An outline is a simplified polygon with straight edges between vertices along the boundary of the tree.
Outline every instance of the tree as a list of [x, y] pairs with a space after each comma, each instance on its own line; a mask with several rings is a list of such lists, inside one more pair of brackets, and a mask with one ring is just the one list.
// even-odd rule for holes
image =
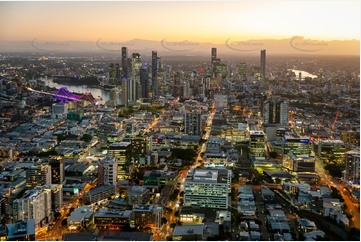
[[67, 225], [67, 219], [63, 219], [61, 223], [62, 225], [62, 226], [66, 227]]
[[172, 148], [174, 149], [171, 149], [172, 154], [172, 158], [175, 159], [179, 159], [189, 161], [195, 160], [195, 159], [197, 155], [196, 151], [192, 149]]
[[161, 222], [161, 224], [165, 224], [169, 221], [164, 217], [162, 217]]
[[62, 142], [61, 141], [65, 140], [67, 138], [62, 134], [58, 135], [57, 136], [57, 142], [58, 144]]
[[61, 213], [59, 212], [55, 212], [54, 215], [55, 220], [56, 219], [60, 217], [61, 217]]
[[92, 140], [92, 136], [89, 134], [85, 134], [79, 139], [81, 140], [88, 143], [89, 142]]
[[277, 156], [277, 152], [276, 151], [273, 151], [269, 152], [269, 157], [272, 158], [276, 158]]
[[331, 164], [327, 164], [325, 167], [325, 170], [327, 170], [331, 176], [336, 177], [342, 177], [342, 170], [344, 170], [344, 165]]

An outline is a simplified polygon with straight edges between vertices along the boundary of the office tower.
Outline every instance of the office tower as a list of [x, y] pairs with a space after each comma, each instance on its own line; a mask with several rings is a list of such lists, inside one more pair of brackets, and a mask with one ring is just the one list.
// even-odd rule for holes
[[132, 147], [130, 142], [113, 142], [109, 147], [107, 156], [110, 157], [115, 157], [118, 161], [118, 166], [117, 171], [118, 169], [117, 176], [118, 180], [128, 179], [126, 178], [129, 176], [128, 172], [129, 166], [131, 159], [131, 155]]
[[217, 48], [212, 48], [211, 51], [211, 64], [214, 65], [212, 64], [216, 61], [217, 57]]
[[51, 184], [62, 184], [62, 183], [64, 180], [64, 162], [62, 158], [57, 158], [59, 159], [51, 159], [49, 162], [50, 167], [51, 165]]
[[284, 136], [283, 153], [284, 155], [293, 156], [291, 155], [297, 156], [308, 157], [311, 153], [311, 149], [310, 140], [308, 136], [294, 136], [286, 135]]
[[260, 71], [262, 75], [263, 80], [264, 80], [266, 73], [265, 71], [266, 67], [266, 50], [261, 50], [261, 56], [260, 67]]
[[263, 131], [250, 131], [250, 139], [249, 144], [250, 152], [250, 156], [258, 157], [262, 157], [264, 156], [265, 146], [265, 135]]
[[98, 185], [116, 185], [117, 183], [117, 172], [118, 164], [116, 159], [108, 157], [104, 159], [99, 161], [98, 164]]
[[158, 97], [158, 87], [157, 83], [158, 61], [157, 51], [152, 51], [152, 97]]
[[148, 66], [146, 64], [142, 66], [140, 70], [140, 75], [141, 93], [141, 97], [144, 98], [148, 98], [149, 96], [150, 89], [148, 88], [150, 87], [149, 78]]
[[360, 151], [358, 150], [352, 150], [345, 153], [345, 166], [344, 181], [350, 184], [360, 185]]
[[197, 168], [198, 169], [191, 169], [187, 175], [187, 177], [184, 183], [184, 206], [192, 206], [212, 208], [221, 209], [227, 209], [230, 202], [228, 195], [230, 191], [231, 179], [231, 172], [226, 169], [215, 169], [205, 168], [201, 169]]
[[39, 164], [41, 165], [36, 165], [32, 166], [27, 170], [26, 177], [26, 185], [27, 189], [29, 189], [34, 188], [38, 186], [49, 185], [51, 184], [52, 175], [51, 166], [46, 164]]
[[132, 56], [132, 72], [130, 84], [130, 92], [129, 101], [130, 99], [133, 103], [134, 102], [139, 98], [140, 88], [140, 69], [142, 65], [141, 55], [138, 53], [133, 53]]
[[193, 112], [191, 113], [185, 113], [184, 116], [184, 132], [185, 134], [194, 135], [200, 135], [201, 133], [201, 117], [200, 113]]
[[272, 100], [268, 100], [263, 103], [263, 122], [265, 125], [272, 124], [279, 124], [287, 126], [288, 122], [288, 103], [285, 101], [283, 101], [275, 99], [270, 99]]
[[121, 52], [121, 57], [122, 73], [122, 78], [126, 78], [128, 77], [127, 66], [127, 47], [122, 47]]
[[345, 164], [345, 150], [346, 150], [344, 142], [341, 140], [321, 140], [315, 143], [317, 148], [317, 154], [324, 163], [325, 164], [332, 163], [341, 164]]
[[26, 192], [22, 198], [17, 199], [13, 201], [13, 221], [21, 220], [26, 221], [29, 219], [35, 219], [35, 226], [42, 226], [49, 218], [51, 214], [51, 189], [40, 188], [38, 189], [33, 189]]

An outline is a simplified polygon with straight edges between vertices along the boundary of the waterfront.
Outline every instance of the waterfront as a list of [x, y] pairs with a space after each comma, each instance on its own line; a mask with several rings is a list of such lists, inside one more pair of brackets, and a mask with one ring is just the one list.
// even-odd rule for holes
[[296, 74], [297, 80], [299, 80], [299, 75], [301, 72], [301, 78], [302, 80], [307, 77], [309, 77], [313, 79], [313, 78], [317, 78], [317, 75], [314, 75], [308, 72], [300, 70], [292, 69], [292, 72]]
[[99, 99], [99, 103], [104, 104], [108, 101], [110, 100], [110, 90], [106, 90], [99, 88], [92, 87], [88, 87], [83, 85], [79, 86], [75, 85], [69, 85], [57, 83], [53, 82], [53, 78], [49, 77], [47, 78], [41, 78], [42, 81], [44, 81], [46, 86], [53, 88], [59, 89], [62, 87], [66, 87], [70, 92], [77, 93], [82, 93], [89, 92], [97, 99]]

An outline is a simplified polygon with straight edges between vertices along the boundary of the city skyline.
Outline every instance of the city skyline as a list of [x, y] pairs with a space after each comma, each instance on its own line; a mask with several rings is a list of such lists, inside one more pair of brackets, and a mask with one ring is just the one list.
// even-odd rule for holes
[[171, 41], [211, 42], [216, 44], [223, 43], [225, 39], [230, 38], [242, 41], [254, 39], [282, 39], [294, 36], [304, 36], [311, 39], [328, 41], [333, 40], [359, 40], [360, 32], [360, 1], [273, 1], [207, 2], [137, 2], [116, 1], [116, 2], [1, 2], [0, 27], [2, 31], [0, 41], [26, 41], [36, 39], [51, 41], [93, 41], [100, 38], [111, 41], [127, 41], [133, 39], [161, 40], [165, 38]]

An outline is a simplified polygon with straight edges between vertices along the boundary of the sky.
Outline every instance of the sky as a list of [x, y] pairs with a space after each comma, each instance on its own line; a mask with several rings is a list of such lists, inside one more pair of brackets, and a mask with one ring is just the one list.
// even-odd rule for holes
[[336, 1], [316, 0], [245, 0], [227, 2], [221, 1], [176, 2], [162, 1], [155, 2], [123, 1], [101, 2], [94, 1], [88, 2], [0, 2], [0, 41], [26, 41], [37, 39], [52, 41], [95, 41], [99, 39], [113, 41], [125, 41], [135, 39], [160, 40], [165, 38], [169, 40], [184, 40], [202, 42], [222, 43], [229, 38], [240, 40], [259, 39], [275, 39], [290, 38], [294, 36], [303, 36], [311, 39], [324, 40], [345, 40], [360, 39], [360, 1], [340, 0]]

